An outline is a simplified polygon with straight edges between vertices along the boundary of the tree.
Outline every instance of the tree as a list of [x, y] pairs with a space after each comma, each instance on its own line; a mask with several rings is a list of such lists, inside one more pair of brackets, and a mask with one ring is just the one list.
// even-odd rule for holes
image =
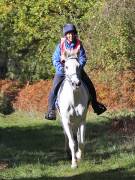
[[27, 80], [31, 81], [41, 79], [45, 79], [53, 76], [54, 70], [51, 60], [52, 54], [56, 45], [59, 40], [62, 33], [62, 28], [65, 23], [70, 22], [74, 23], [77, 27], [80, 36], [86, 49], [87, 54], [89, 61], [87, 68], [88, 70], [97, 69], [108, 70], [113, 69], [118, 70], [128, 68], [132, 65], [133, 67], [133, 58], [134, 46], [130, 46], [133, 41], [134, 28], [133, 23], [134, 21], [133, 8], [135, 4], [133, 0], [121, 0], [117, 1], [111, 0], [102, 0], [98, 1], [94, 0], [77, 0], [73, 1], [69, 0], [23, 0], [25, 1], [17, 0], [1, 0], [0, 5], [0, 27], [1, 31], [0, 36], [0, 51], [8, 56], [8, 72], [7, 76], [10, 78], [17, 78], [23, 80]]

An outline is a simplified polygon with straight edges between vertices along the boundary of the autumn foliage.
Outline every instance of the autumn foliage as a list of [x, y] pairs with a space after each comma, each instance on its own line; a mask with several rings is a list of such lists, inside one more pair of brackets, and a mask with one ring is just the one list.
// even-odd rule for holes
[[[43, 112], [47, 110], [48, 98], [49, 92], [51, 88], [52, 82], [52, 80], [41, 80], [32, 84], [31, 85], [28, 81], [26, 84], [20, 85], [17, 81], [5, 80], [1, 80], [0, 83], [0, 89], [1, 93], [5, 93], [3, 94], [10, 99], [10, 102], [14, 110], [20, 110], [29, 112], [33, 112], [35, 111], [39, 112]], [[115, 77], [115, 82], [108, 81], [106, 82], [102, 82], [98, 80], [92, 76], [92, 80], [94, 83], [97, 92], [98, 98], [98, 100], [106, 105], [108, 110], [125, 109], [133, 109], [135, 106], [135, 88], [134, 77], [134, 73], [129, 71], [129, 72], [120, 73], [120, 74]], [[96, 73], [96, 76], [101, 74]]]

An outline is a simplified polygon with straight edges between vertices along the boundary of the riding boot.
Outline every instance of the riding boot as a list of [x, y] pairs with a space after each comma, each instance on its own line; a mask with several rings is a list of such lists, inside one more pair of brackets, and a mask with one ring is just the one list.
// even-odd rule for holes
[[97, 101], [95, 102], [96, 101], [92, 101], [92, 108], [93, 108], [95, 113], [98, 115], [99, 115], [105, 112], [107, 109], [103, 104]]
[[107, 110], [105, 106], [101, 103], [97, 101], [96, 91], [92, 82], [88, 76], [85, 72], [86, 71], [82, 70], [82, 80], [86, 85], [89, 91], [89, 93], [91, 97], [89, 101], [90, 104], [90, 102], [92, 103], [92, 107], [94, 111], [97, 115], [99, 115], [106, 111]]
[[52, 110], [48, 111], [45, 115], [45, 119], [50, 120], [56, 120], [56, 111], [55, 110]]
[[53, 82], [53, 85], [49, 95], [48, 102], [48, 111], [49, 112], [45, 113], [45, 119], [50, 120], [56, 120], [56, 111], [55, 104], [57, 96], [58, 91], [61, 84], [64, 79], [64, 76], [59, 75], [55, 74]]

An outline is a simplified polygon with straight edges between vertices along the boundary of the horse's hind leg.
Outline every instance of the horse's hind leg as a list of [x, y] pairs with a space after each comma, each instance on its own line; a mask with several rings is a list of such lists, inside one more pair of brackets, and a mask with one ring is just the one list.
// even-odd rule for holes
[[72, 159], [70, 147], [69, 149], [69, 141], [67, 135], [65, 133], [65, 146], [66, 158], [70, 160]]
[[77, 134], [77, 130], [73, 133], [73, 137], [75, 145], [75, 152], [77, 152], [78, 148], [78, 141]]
[[78, 150], [76, 154], [77, 159], [80, 160], [84, 157], [84, 150], [85, 136], [85, 123], [81, 124], [80, 128], [78, 130]]

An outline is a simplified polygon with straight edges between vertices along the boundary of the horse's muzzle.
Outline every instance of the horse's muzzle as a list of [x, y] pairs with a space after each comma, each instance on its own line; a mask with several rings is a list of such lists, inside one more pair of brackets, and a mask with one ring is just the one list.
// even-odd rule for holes
[[72, 86], [76, 88], [79, 88], [81, 84], [81, 81], [77, 81], [79, 82], [72, 82]]

